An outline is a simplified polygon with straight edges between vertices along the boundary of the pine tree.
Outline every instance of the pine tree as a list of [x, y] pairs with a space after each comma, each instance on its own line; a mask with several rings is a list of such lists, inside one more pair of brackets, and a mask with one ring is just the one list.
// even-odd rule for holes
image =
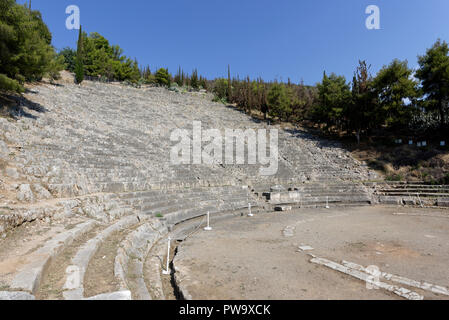
[[138, 58], [135, 58], [132, 65], [132, 73], [131, 78], [130, 80], [134, 83], [135, 83], [139, 82], [141, 77], [140, 76], [139, 65], [137, 59]]
[[75, 68], [76, 52], [75, 50], [69, 47], [66, 47], [59, 52], [59, 56], [63, 57], [65, 66], [65, 69], [71, 72], [74, 72]]
[[43, 21], [41, 13], [36, 10], [30, 10], [31, 4], [27, 6], [18, 4], [13, 0], [0, 0], [0, 73], [1, 77], [0, 82], [0, 90], [13, 91], [20, 92], [24, 90], [23, 83], [27, 81], [39, 81], [45, 76], [49, 75], [53, 78], [58, 76], [60, 70], [62, 70], [61, 58], [58, 58], [54, 49], [51, 45], [52, 36], [48, 28]]
[[379, 122], [380, 114], [376, 110], [376, 103], [372, 88], [372, 78], [369, 71], [371, 66], [367, 65], [366, 61], [359, 61], [359, 65], [357, 68], [353, 78], [351, 97], [351, 102], [346, 104], [344, 111], [346, 117], [347, 127], [350, 131], [355, 130], [358, 143], [360, 143], [361, 133], [372, 128]]
[[314, 117], [317, 122], [326, 124], [327, 129], [330, 129], [332, 126], [336, 126], [339, 130], [341, 128], [343, 116], [347, 106], [351, 103], [351, 94], [350, 87], [346, 82], [345, 77], [337, 75], [333, 73], [329, 76], [324, 72], [322, 82], [317, 85], [319, 99], [319, 103], [314, 108], [313, 113]]
[[378, 73], [376, 77], [373, 81], [373, 87], [377, 96], [380, 108], [377, 108], [376, 114], [380, 116], [378, 125], [385, 125], [397, 129], [406, 128], [410, 121], [412, 108], [407, 105], [405, 101], [413, 101], [417, 96], [417, 82], [412, 78], [413, 72], [408, 66], [407, 61], [401, 61], [396, 59], [387, 66], [384, 66]]
[[438, 40], [433, 46], [432, 48], [428, 49], [424, 56], [420, 56], [418, 62], [420, 67], [416, 73], [416, 77], [421, 80], [423, 92], [426, 96], [425, 100], [427, 109], [438, 113], [440, 122], [440, 127], [444, 129], [449, 113], [449, 45], [444, 41]]
[[161, 69], [158, 69], [155, 75], [155, 77], [156, 83], [162, 86], [170, 87], [171, 83], [171, 76], [168, 71], [168, 69], [163, 68], [159, 68]]
[[200, 77], [199, 83], [202, 88], [206, 90], [208, 89], [208, 85], [207, 80], [205, 77], [201, 76]]
[[82, 29], [80, 26], [79, 35], [79, 36], [77, 48], [77, 53], [75, 65], [75, 83], [80, 84], [83, 82], [84, 78], [84, 67], [83, 40], [83, 36]]

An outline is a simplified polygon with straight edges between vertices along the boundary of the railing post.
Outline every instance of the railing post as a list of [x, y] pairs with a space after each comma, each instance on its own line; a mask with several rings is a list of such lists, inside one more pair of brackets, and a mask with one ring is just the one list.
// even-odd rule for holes
[[210, 212], [207, 212], [207, 227], [204, 228], [205, 231], [212, 231], [212, 228], [210, 226]]
[[170, 275], [170, 273], [171, 275], [169, 266], [170, 260], [170, 255], [171, 243], [171, 239], [172, 238], [168, 237], [168, 244], [167, 257], [166, 270], [163, 270], [163, 274], [166, 275]]

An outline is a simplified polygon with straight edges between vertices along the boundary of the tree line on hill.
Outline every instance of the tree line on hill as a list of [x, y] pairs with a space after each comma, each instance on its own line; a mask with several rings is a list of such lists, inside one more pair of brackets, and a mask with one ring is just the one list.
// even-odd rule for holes
[[67, 47], [60, 51], [60, 56], [62, 56], [66, 64], [66, 69], [71, 72], [75, 73], [76, 82], [81, 83], [86, 76], [98, 78], [101, 80], [110, 80], [136, 82], [140, 80], [141, 76], [137, 60], [133, 60], [123, 54], [123, 49], [117, 45], [111, 45], [108, 40], [97, 32], [90, 33], [89, 35], [80, 28], [78, 41], [76, 50]]
[[317, 85], [318, 93], [318, 103], [311, 109], [311, 119], [316, 122], [322, 124], [327, 131], [345, 132], [349, 134], [355, 134], [359, 140], [361, 135], [369, 136], [376, 132], [393, 132], [407, 136], [431, 136], [442, 138], [447, 137], [449, 121], [449, 48], [447, 43], [439, 40], [423, 55], [418, 57], [419, 68], [415, 70], [409, 68], [407, 61], [393, 60], [390, 64], [385, 66], [374, 76], [370, 74], [370, 68], [365, 61], [360, 61], [351, 83], [347, 83], [344, 77], [333, 74], [329, 75], [324, 74], [322, 82]]
[[265, 119], [298, 123], [306, 121], [318, 125], [324, 132], [356, 136], [359, 143], [361, 138], [381, 133], [388, 134], [393, 132], [407, 136], [431, 136], [442, 138], [449, 136], [449, 48], [446, 42], [439, 40], [424, 55], [418, 57], [419, 68], [415, 70], [409, 68], [407, 61], [393, 60], [390, 64], [385, 66], [374, 76], [370, 73], [370, 67], [366, 61], [360, 61], [351, 83], [347, 81], [344, 76], [324, 72], [322, 81], [314, 87], [297, 84], [277, 82], [265, 83], [262, 79], [252, 80], [248, 77], [242, 80], [237, 77], [232, 79], [228, 69], [228, 78], [216, 79], [211, 86], [217, 101], [234, 104], [251, 115], [254, 111], [263, 113]]
[[207, 88], [207, 79], [198, 75], [198, 71], [194, 70], [191, 75], [186, 74], [181, 68], [173, 78], [166, 68], [160, 68], [153, 74], [148, 66], [141, 69], [136, 59], [131, 59], [123, 54], [123, 49], [117, 45], [111, 45], [107, 39], [98, 33], [94, 32], [89, 34], [80, 29], [76, 50], [69, 47], [64, 48], [58, 54], [51, 44], [52, 36], [39, 11], [31, 9], [31, 0], [28, 4], [20, 5], [14, 0], [0, 0], [0, 92], [10, 92], [23, 93], [25, 82], [39, 81], [44, 77], [58, 79], [61, 70], [65, 69], [75, 74], [75, 82], [80, 83], [87, 77], [107, 81], [118, 81], [143, 84], [155, 84], [170, 87], [174, 82], [180, 86], [189, 86], [194, 89]]
[[123, 55], [123, 49], [116, 45], [111, 45], [107, 39], [98, 33], [94, 32], [89, 35], [80, 28], [77, 49], [75, 50], [69, 47], [64, 48], [59, 54], [65, 60], [66, 69], [71, 72], [75, 73], [76, 82], [80, 83], [84, 80], [85, 76], [101, 80], [127, 82], [134, 84], [151, 84], [170, 87], [175, 83], [180, 87], [187, 86], [196, 89], [207, 89], [207, 78], [200, 76], [195, 68], [190, 76], [180, 68], [175, 76], [171, 75], [167, 68], [159, 68], [153, 73], [149, 66], [140, 68], [136, 59], [133, 60]]
[[228, 67], [228, 79], [220, 78], [213, 81], [210, 86], [216, 97], [215, 100], [225, 103], [235, 104], [249, 114], [256, 112], [262, 113], [265, 119], [271, 118], [273, 120], [278, 119], [282, 121], [300, 122], [306, 118], [307, 110], [317, 103], [317, 91], [315, 87], [303, 85], [305, 83], [295, 84], [289, 80], [288, 83], [272, 82], [266, 82], [262, 79], [252, 80], [248, 77], [242, 80], [239, 76], [232, 78], [229, 65]]
[[65, 48], [57, 54], [51, 43], [52, 36], [39, 11], [32, 10], [30, 5], [18, 5], [15, 0], [0, 0], [0, 91], [24, 92], [23, 84], [27, 81], [40, 81], [45, 75], [55, 80], [63, 68], [75, 73], [75, 83], [80, 83], [87, 77], [110, 81], [123, 81], [135, 84], [151, 84], [169, 87], [187, 87], [194, 90], [205, 89], [215, 94], [215, 100], [235, 105], [250, 114], [260, 113], [268, 121], [307, 122], [318, 126], [325, 132], [357, 136], [358, 140], [378, 132], [393, 132], [408, 135], [436, 135], [447, 137], [449, 133], [449, 48], [447, 43], [439, 40], [422, 56], [418, 57], [419, 68], [413, 71], [406, 61], [395, 60], [381, 69], [376, 75], [372, 75], [367, 61], [360, 61], [351, 82], [341, 76], [324, 72], [322, 81], [315, 86], [285, 82], [266, 82], [262, 79], [231, 77], [229, 65], [227, 78], [208, 80], [195, 69], [189, 75], [180, 67], [174, 76], [165, 68], [160, 68], [153, 72], [147, 67], [141, 68], [136, 60], [123, 55], [124, 50], [117, 45], [111, 45], [105, 37], [95, 32], [88, 34], [80, 28], [77, 49]]

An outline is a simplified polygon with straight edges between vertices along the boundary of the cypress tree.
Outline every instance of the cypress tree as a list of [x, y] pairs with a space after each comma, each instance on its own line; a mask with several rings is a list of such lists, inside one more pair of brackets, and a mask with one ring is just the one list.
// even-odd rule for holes
[[77, 53], [75, 65], [75, 83], [80, 84], [83, 82], [84, 78], [84, 74], [83, 53], [83, 36], [82, 29], [80, 26], [78, 44], [77, 49]]
[[191, 87], [196, 90], [197, 89], [199, 88], [198, 73], [197, 69], [194, 69], [191, 76], [190, 83]]
[[247, 97], [246, 101], [247, 111], [251, 116], [252, 110], [252, 100], [251, 83], [249, 75], [247, 78], [246, 88], [247, 90]]
[[182, 66], [179, 66], [178, 71], [178, 72], [175, 77], [174, 81], [178, 84], [179, 87], [182, 87], [184, 84], [184, 73], [181, 67]]
[[228, 83], [227, 98], [228, 102], [232, 103], [231, 102], [232, 96], [232, 89], [231, 78], [230, 65], [228, 65]]

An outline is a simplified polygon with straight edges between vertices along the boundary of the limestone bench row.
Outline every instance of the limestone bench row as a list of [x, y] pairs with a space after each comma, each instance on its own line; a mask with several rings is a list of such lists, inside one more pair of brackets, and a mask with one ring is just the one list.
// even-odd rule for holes
[[165, 225], [158, 220], [154, 220], [144, 224], [131, 233], [120, 243], [115, 260], [114, 269], [114, 274], [121, 285], [121, 290], [128, 290], [132, 292], [134, 300], [151, 300], [152, 298], [145, 282], [144, 278], [143, 269], [144, 263], [151, 249], [160, 238], [167, 233], [167, 229]]

